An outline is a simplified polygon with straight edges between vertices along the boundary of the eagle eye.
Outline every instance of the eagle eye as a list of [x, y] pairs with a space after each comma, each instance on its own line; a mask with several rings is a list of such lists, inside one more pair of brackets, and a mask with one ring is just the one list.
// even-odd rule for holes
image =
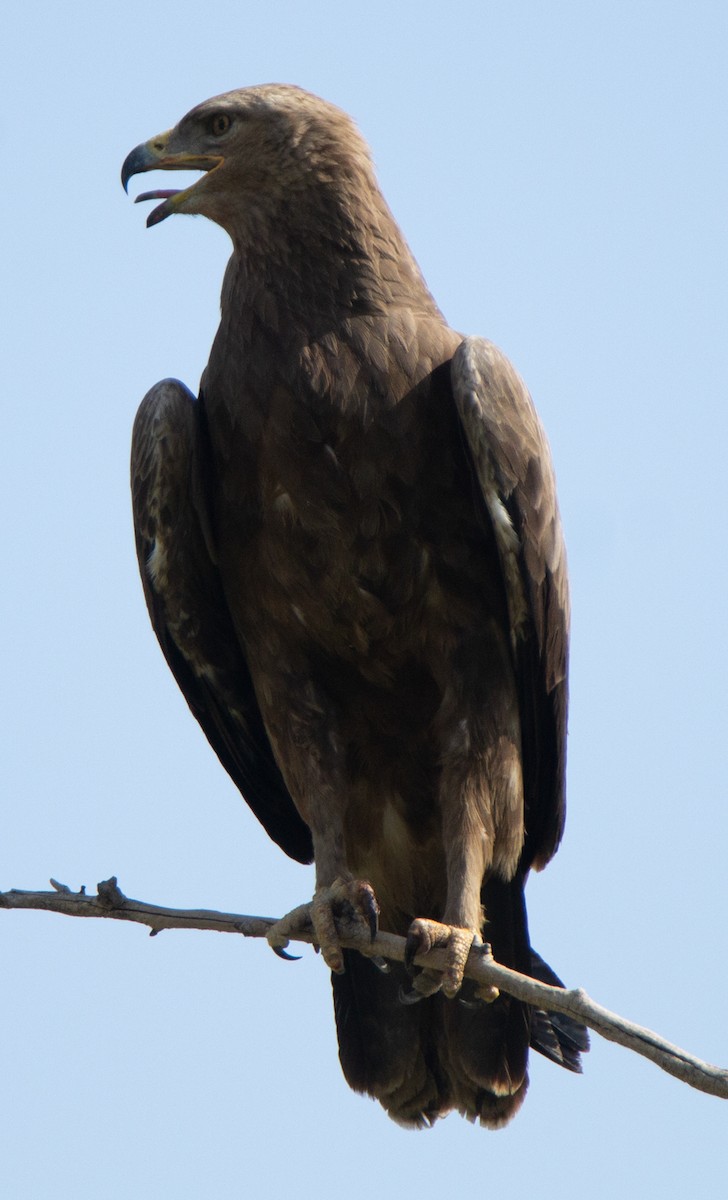
[[219, 137], [228, 132], [232, 123], [231, 118], [227, 113], [217, 113], [211, 119], [209, 125], [210, 132], [214, 137]]

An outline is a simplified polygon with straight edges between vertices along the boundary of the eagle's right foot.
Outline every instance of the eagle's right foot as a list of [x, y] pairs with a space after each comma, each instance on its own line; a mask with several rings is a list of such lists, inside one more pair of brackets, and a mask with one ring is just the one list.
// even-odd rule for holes
[[378, 929], [379, 907], [373, 890], [367, 882], [360, 880], [345, 880], [339, 877], [329, 887], [319, 888], [310, 903], [297, 907], [271, 927], [266, 936], [271, 947], [279, 954], [285, 950], [290, 938], [301, 932], [313, 931], [316, 946], [320, 949], [327, 966], [335, 973], [340, 974], [344, 972], [343, 951], [336, 923], [338, 917], [349, 923], [355, 923], [364, 926], [371, 940], [375, 939]]

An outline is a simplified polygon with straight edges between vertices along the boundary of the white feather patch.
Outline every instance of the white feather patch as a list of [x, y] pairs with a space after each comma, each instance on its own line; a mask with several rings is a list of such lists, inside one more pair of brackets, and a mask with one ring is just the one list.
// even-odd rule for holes
[[146, 567], [148, 576], [155, 589], [159, 591], [163, 590], [166, 581], [167, 567], [167, 556], [166, 549], [160, 538], [156, 538], [152, 549], [147, 559]]
[[[509, 617], [511, 642], [515, 650], [517, 642], [524, 637], [530, 621], [530, 609], [520, 565], [521, 542], [505, 505], [492, 450], [487, 407], [488, 385], [466, 343], [461, 346], [457, 356], [457, 369], [461, 385], [456, 391], [456, 397], [465, 433], [473, 456], [478, 478], [489, 515], [492, 522], [505, 582]], [[479, 339], [480, 353], [487, 355], [492, 349], [489, 343]]]

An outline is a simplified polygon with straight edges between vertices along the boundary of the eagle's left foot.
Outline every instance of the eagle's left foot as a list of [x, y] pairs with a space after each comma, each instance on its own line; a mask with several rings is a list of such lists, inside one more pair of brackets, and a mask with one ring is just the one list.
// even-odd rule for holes
[[[440, 990], [448, 998], [453, 998], [461, 989], [465, 968], [471, 948], [483, 946], [478, 930], [442, 924], [433, 920], [418, 918], [413, 921], [408, 931], [405, 949], [405, 966], [413, 976], [413, 992], [401, 994], [404, 1003], [414, 1003]], [[443, 970], [415, 967], [414, 960], [416, 956], [425, 954], [437, 947], [446, 951], [446, 964]], [[498, 994], [496, 989], [484, 989], [476, 993], [483, 1000], [493, 1000]]]
[[379, 907], [373, 890], [367, 882], [360, 880], [348, 880], [337, 878], [331, 886], [318, 889], [312, 901], [293, 910], [270, 928], [266, 936], [269, 943], [276, 953], [283, 951], [290, 938], [303, 931], [313, 930], [315, 943], [320, 949], [325, 962], [333, 972], [340, 974], [344, 971], [343, 951], [336, 923], [337, 917], [348, 923], [364, 925], [371, 940], [375, 939], [378, 929]]

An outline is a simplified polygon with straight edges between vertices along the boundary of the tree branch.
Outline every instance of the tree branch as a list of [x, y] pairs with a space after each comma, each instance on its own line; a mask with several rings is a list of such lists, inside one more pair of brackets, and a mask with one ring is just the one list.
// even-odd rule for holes
[[[649, 1030], [626, 1020], [595, 1003], [583, 989], [562, 989], [542, 983], [496, 963], [487, 949], [472, 948], [465, 974], [483, 986], [499, 989], [537, 1008], [566, 1014], [608, 1039], [633, 1050], [692, 1087], [728, 1100], [728, 1071], [698, 1059]], [[166, 929], [197, 929], [241, 934], [246, 937], [264, 938], [276, 919], [205, 910], [181, 910], [152, 905], [123, 896], [115, 877], [98, 884], [97, 895], [88, 895], [83, 888], [77, 893], [51, 879], [53, 892], [12, 891], [0, 892], [0, 908], [45, 910], [79, 917], [103, 917], [140, 923], [149, 927], [151, 937]], [[342, 944], [367, 956], [404, 962], [405, 938], [381, 931], [373, 942], [355, 925], [343, 926], [339, 923]], [[417, 965], [433, 967], [444, 966], [444, 951], [435, 950], [416, 958]], [[313, 933], [303, 931], [295, 940], [313, 943]]]

